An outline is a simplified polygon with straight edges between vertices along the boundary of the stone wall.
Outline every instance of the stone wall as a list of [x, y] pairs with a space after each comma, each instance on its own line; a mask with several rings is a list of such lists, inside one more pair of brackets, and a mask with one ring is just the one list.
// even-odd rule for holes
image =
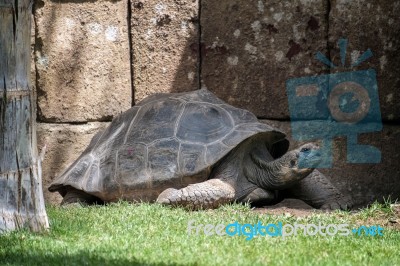
[[336, 64], [340, 66], [340, 52], [337, 46], [337, 39], [348, 38], [348, 55], [345, 66], [339, 67], [334, 71], [343, 71], [370, 47], [374, 56], [351, 71], [372, 68], [377, 71], [379, 98], [384, 126], [382, 131], [361, 136], [359, 141], [376, 146], [382, 153], [382, 162], [378, 164], [348, 164], [345, 160], [346, 138], [338, 138], [334, 144], [334, 168], [322, 170], [345, 192], [351, 193], [358, 204], [364, 204], [389, 195], [400, 197], [400, 179], [399, 154], [396, 149], [400, 146], [400, 105], [398, 100], [400, 91], [400, 35], [400, 1], [344, 0], [245, 1], [175, 0], [160, 1], [148, 0], [91, 1], [71, 0], [67, 1], [35, 0], [34, 12], [33, 63], [32, 78], [37, 94], [39, 145], [48, 147], [44, 168], [45, 197], [48, 203], [59, 203], [59, 195], [47, 193], [47, 185], [69, 164], [78, 157], [98, 129], [104, 128], [115, 115], [124, 111], [147, 96], [159, 92], [173, 92], [188, 91], [206, 87], [232, 105], [250, 110], [262, 119], [291, 134], [286, 84], [287, 79], [331, 73], [330, 69], [314, 58], [318, 51], [325, 55]]

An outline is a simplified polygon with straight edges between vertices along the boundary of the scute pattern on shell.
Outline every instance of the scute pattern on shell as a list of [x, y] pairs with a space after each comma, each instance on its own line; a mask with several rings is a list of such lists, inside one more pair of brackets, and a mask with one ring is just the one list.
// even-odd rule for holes
[[265, 124], [260, 123], [254, 115], [248, 111], [231, 106], [219, 99], [205, 88], [197, 91], [171, 94], [157, 94], [146, 98], [142, 102], [114, 118], [109, 127], [95, 135], [90, 144], [78, 159], [60, 176], [51, 185], [49, 191], [58, 191], [63, 195], [68, 185], [96, 196], [105, 201], [115, 201], [122, 199], [133, 201], [137, 200], [154, 201], [160, 192], [167, 188], [181, 188], [191, 184], [201, 182], [208, 179], [213, 166], [234, 148], [246, 139], [257, 134], [264, 134], [266, 142], [279, 142], [285, 138], [285, 134]]

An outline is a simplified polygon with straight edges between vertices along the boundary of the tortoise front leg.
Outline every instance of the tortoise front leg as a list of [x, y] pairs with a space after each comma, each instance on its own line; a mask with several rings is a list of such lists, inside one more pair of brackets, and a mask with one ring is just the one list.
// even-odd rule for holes
[[186, 207], [194, 209], [209, 209], [218, 208], [219, 206], [229, 202], [232, 202], [235, 198], [235, 191], [233, 187], [227, 183], [219, 179], [211, 179], [204, 182], [190, 185], [181, 189], [175, 189], [171, 188], [164, 190], [158, 197], [156, 202], [167, 205], [180, 206]]
[[297, 184], [290, 188], [282, 191], [284, 197], [296, 198], [304, 201], [308, 204], [315, 208], [328, 209], [334, 210], [335, 209], [344, 209], [342, 210], [350, 209], [353, 205], [351, 197], [343, 194], [333, 185], [327, 177], [317, 170], [314, 170], [310, 175], [303, 179]]
[[270, 204], [274, 202], [277, 198], [274, 191], [271, 190], [271, 191], [260, 188], [256, 188], [242, 199], [240, 199], [240, 202], [244, 203], [248, 202], [252, 204], [252, 205], [261, 206]]

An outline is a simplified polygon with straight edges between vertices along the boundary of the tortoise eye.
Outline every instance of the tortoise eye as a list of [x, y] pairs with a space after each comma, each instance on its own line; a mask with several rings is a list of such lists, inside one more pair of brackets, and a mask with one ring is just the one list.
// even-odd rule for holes
[[308, 152], [311, 150], [308, 148], [303, 148], [302, 147], [301, 152]]

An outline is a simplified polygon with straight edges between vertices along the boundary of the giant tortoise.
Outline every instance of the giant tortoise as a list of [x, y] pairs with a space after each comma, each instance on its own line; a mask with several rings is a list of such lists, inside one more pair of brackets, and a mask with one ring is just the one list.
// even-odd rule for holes
[[127, 111], [115, 117], [110, 125], [103, 131], [95, 135], [86, 149], [74, 163], [60, 176], [54, 180], [49, 188], [52, 192], [57, 191], [64, 197], [62, 204], [77, 203], [114, 202], [118, 200], [156, 202], [193, 208], [215, 208], [227, 202], [249, 202], [255, 204], [266, 204], [275, 202], [284, 197], [293, 197], [298, 198], [317, 208], [342, 209], [349, 208], [352, 202], [337, 190], [325, 176], [313, 168], [301, 168], [300, 163], [306, 163], [311, 167], [316, 166], [321, 159], [318, 146], [310, 143], [288, 152], [289, 143], [283, 132], [259, 121], [251, 112], [228, 105], [206, 89], [190, 92], [152, 95]]

